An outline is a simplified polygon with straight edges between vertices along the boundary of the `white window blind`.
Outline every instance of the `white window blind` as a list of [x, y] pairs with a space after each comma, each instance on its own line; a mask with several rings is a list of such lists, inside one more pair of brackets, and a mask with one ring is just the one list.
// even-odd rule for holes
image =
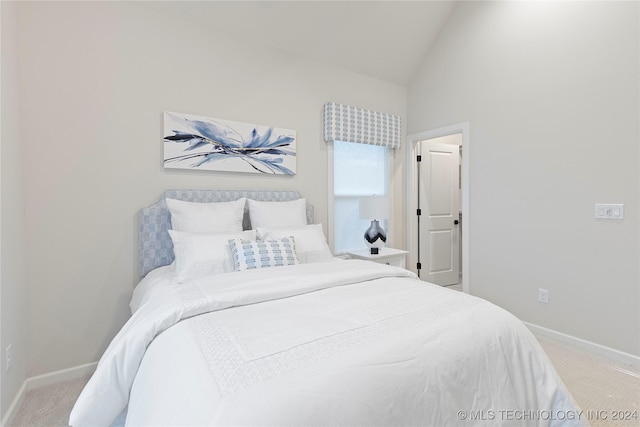
[[[347, 142], [336, 140], [333, 146], [334, 189], [333, 193], [334, 219], [334, 253], [338, 255], [352, 250], [358, 250], [366, 248], [363, 235], [370, 224], [370, 219], [359, 219], [359, 197], [387, 194], [389, 177], [388, 164], [389, 155], [387, 147], [357, 143]], [[382, 227], [387, 229], [387, 222], [383, 220]]]

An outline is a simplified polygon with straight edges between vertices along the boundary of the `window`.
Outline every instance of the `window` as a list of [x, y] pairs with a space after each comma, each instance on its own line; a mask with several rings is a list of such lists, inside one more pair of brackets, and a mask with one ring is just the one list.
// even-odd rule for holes
[[[330, 170], [329, 179], [333, 181], [333, 198], [329, 195], [329, 204], [333, 206], [333, 212], [329, 212], [329, 239], [333, 244], [334, 254], [339, 255], [349, 251], [367, 248], [364, 242], [364, 233], [370, 223], [370, 219], [360, 220], [359, 215], [359, 199], [364, 196], [387, 195], [390, 177], [389, 168], [389, 149], [396, 149], [401, 147], [401, 117], [399, 116], [328, 101], [324, 106], [323, 126], [324, 130], [324, 140], [330, 144], [329, 155]], [[388, 228], [387, 222], [382, 220], [382, 227]]]
[[[389, 177], [388, 166], [388, 147], [338, 141], [334, 141], [333, 152], [334, 186], [333, 199], [333, 231], [334, 253], [338, 255], [352, 250], [360, 250], [366, 247], [363, 236], [365, 231], [370, 226], [370, 219], [359, 219], [359, 199], [364, 196], [381, 195], [387, 195]], [[386, 220], [380, 225], [388, 231]]]

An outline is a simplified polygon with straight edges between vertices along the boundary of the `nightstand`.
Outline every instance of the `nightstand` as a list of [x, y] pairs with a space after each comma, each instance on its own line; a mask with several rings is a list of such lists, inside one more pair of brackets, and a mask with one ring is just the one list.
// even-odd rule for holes
[[351, 259], [359, 259], [372, 261], [383, 264], [406, 268], [406, 255], [408, 251], [385, 247], [381, 249], [379, 254], [372, 255], [369, 250], [364, 250], [349, 252], [347, 253]]

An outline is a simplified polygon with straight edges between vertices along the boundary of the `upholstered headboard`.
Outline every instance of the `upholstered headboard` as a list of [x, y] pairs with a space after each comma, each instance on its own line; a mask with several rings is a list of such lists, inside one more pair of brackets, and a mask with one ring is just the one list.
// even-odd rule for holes
[[[154, 269], [171, 263], [174, 258], [172, 242], [167, 230], [171, 229], [170, 215], [165, 202], [166, 198], [197, 202], [220, 202], [237, 200], [242, 197], [262, 201], [287, 201], [299, 199], [301, 195], [295, 191], [253, 191], [231, 190], [167, 190], [156, 203], [139, 211], [138, 215], [139, 221], [139, 272], [141, 278]], [[307, 203], [307, 223], [312, 224], [314, 220], [313, 207]], [[248, 206], [246, 206], [243, 222], [244, 230], [251, 228], [248, 212]]]

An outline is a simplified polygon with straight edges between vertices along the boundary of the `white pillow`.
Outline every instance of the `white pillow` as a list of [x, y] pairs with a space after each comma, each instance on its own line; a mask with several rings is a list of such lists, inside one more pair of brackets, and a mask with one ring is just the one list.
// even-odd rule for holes
[[229, 240], [238, 238], [248, 240], [255, 240], [256, 234], [253, 229], [238, 233], [220, 233], [216, 234], [200, 233], [188, 233], [172, 230], [168, 230], [174, 246], [175, 264], [176, 275], [172, 283], [182, 283], [206, 276], [234, 271], [234, 266], [228, 244]]
[[307, 225], [306, 208], [306, 199], [302, 198], [297, 200], [280, 202], [271, 202], [259, 201], [248, 199], [249, 211], [252, 228], [267, 227], [273, 228], [280, 227], [297, 227]]
[[184, 201], [167, 198], [166, 203], [171, 216], [172, 229], [176, 231], [198, 233], [235, 232], [239, 232], [243, 231], [243, 223], [244, 209], [246, 198], [243, 197], [235, 201], [210, 203], [203, 203]]
[[298, 260], [296, 256], [294, 238], [290, 236], [281, 239], [267, 240], [247, 240], [237, 239], [229, 240], [229, 246], [236, 271], [281, 266], [294, 265], [298, 264]]
[[270, 240], [277, 239], [288, 236], [293, 236], [295, 243], [296, 254], [300, 263], [310, 263], [331, 261], [333, 256], [328, 245], [323, 231], [322, 224], [313, 224], [299, 227], [269, 228], [260, 228], [256, 229], [258, 238], [264, 240]]

